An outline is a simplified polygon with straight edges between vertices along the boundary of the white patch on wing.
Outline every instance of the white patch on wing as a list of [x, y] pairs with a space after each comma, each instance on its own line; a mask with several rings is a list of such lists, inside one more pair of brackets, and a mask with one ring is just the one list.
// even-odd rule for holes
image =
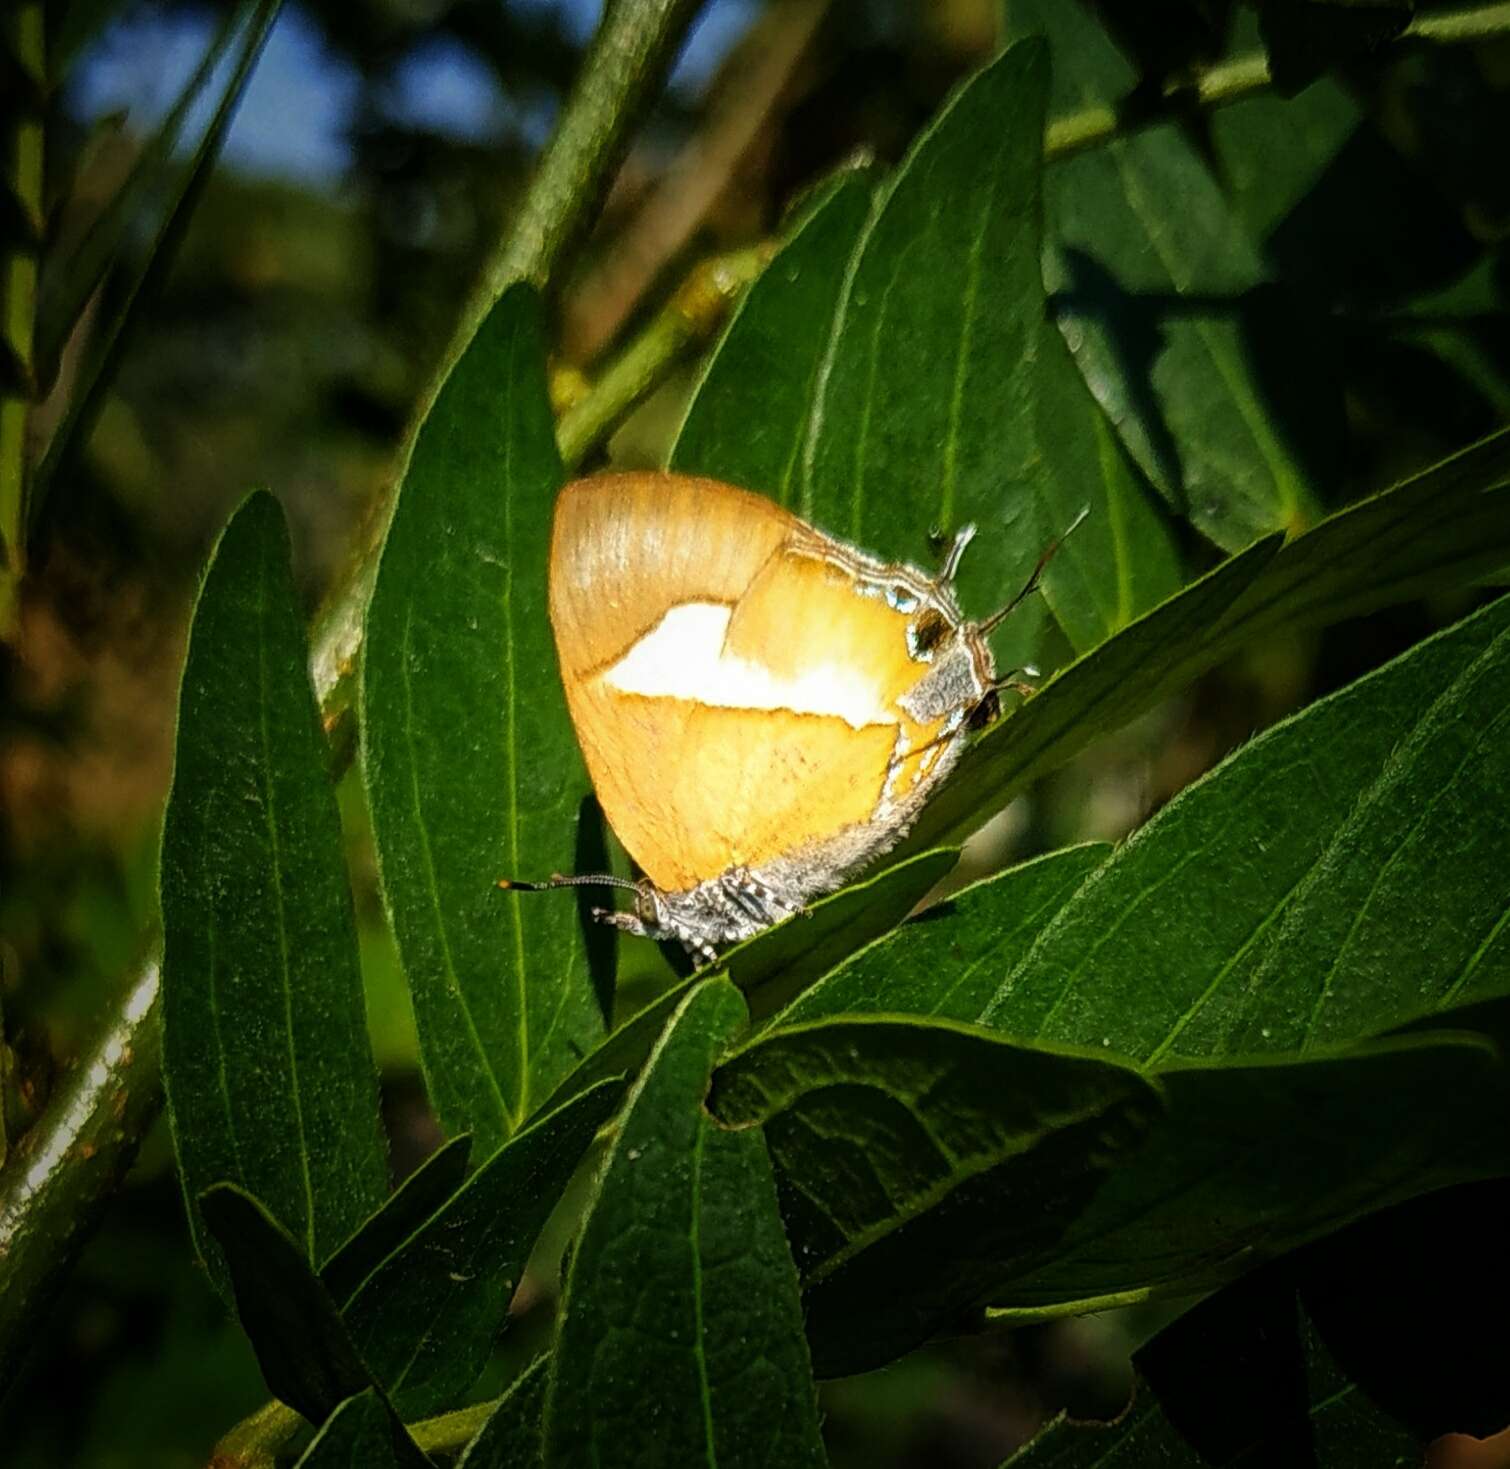
[[631, 694], [696, 701], [714, 707], [760, 710], [784, 709], [803, 714], [838, 716], [854, 727], [897, 723], [897, 714], [879, 704], [873, 683], [862, 670], [830, 663], [817, 664], [794, 679], [777, 676], [761, 664], [726, 654], [723, 645], [732, 610], [724, 605], [693, 602], [673, 607], [601, 677], [607, 686]]

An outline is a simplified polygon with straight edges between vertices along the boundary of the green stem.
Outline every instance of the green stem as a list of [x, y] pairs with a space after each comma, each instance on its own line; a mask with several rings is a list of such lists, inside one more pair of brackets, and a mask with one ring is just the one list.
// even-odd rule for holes
[[0, 1386], [10, 1382], [63, 1281], [66, 1267], [87, 1240], [101, 1208], [122, 1179], [145, 1132], [160, 1108], [159, 969], [155, 961], [146, 964], [108, 1026], [63, 1078], [40, 1119], [13, 1148], [0, 1179]]
[[0, 387], [0, 639], [10, 636], [19, 584], [25, 570], [24, 529], [26, 518], [27, 463], [26, 442], [30, 403], [35, 389], [34, 341], [38, 274], [38, 253], [43, 231], [42, 203], [44, 128], [42, 113], [45, 75], [45, 36], [42, 0], [21, 0], [13, 10], [6, 25], [8, 48], [24, 81], [5, 166], [3, 186], [10, 193], [21, 224], [21, 235], [0, 258], [0, 336], [18, 381]]
[[[216, 1444], [211, 1460], [212, 1469], [274, 1469], [286, 1461], [300, 1436], [308, 1432], [309, 1425], [298, 1413], [273, 1399], [238, 1424]], [[493, 1399], [408, 1425], [411, 1435], [424, 1454], [455, 1457], [467, 1446], [498, 1406], [501, 1399]]]
[[541, 156], [514, 226], [485, 271], [464, 339], [469, 340], [477, 324], [509, 285], [522, 278], [545, 290], [556, 278], [555, 266], [591, 224], [632, 135], [653, 95], [657, 94], [700, 0], [609, 0], [560, 124]]
[[[1124, 103], [1100, 106], [1050, 121], [1045, 132], [1045, 161], [1057, 161], [1170, 119], [1182, 106], [1210, 110], [1233, 104], [1269, 89], [1273, 81], [1266, 52], [1257, 51], [1216, 64], [1189, 77], [1169, 81], [1153, 104]], [[1457, 11], [1416, 15], [1394, 44], [1423, 43], [1439, 45], [1467, 44], [1510, 34], [1510, 3], [1498, 3]]]
[[664, 380], [667, 370], [696, 346], [707, 340], [726, 316], [733, 303], [758, 274], [773, 251], [769, 245], [758, 245], [701, 262], [647, 328], [610, 364], [587, 395], [561, 413], [556, 434], [563, 461], [570, 470], [576, 468], [599, 445], [624, 414]]

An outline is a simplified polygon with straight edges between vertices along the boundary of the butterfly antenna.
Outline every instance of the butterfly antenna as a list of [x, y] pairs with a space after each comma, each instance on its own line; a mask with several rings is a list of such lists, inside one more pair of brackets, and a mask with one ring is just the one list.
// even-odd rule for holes
[[976, 631], [983, 636], [989, 634], [1029, 596], [1036, 590], [1045, 569], [1068, 537], [1080, 526], [1090, 513], [1090, 508], [1086, 505], [1068, 527], [1048, 545], [1041, 555], [1026, 582], [1018, 592], [1005, 606], [977, 625]]
[[607, 874], [573, 876], [554, 874], [547, 880], [534, 882], [500, 877], [495, 885], [502, 890], [535, 892], [574, 887], [597, 886], [621, 889], [638, 892], [638, 885], [630, 880]]

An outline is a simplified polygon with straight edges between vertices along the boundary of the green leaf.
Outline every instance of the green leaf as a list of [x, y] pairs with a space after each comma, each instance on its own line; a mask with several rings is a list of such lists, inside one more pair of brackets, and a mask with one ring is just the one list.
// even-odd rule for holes
[[766, 1149], [758, 1131], [723, 1131], [708, 1118], [702, 1106], [715, 1056], [745, 1022], [744, 1004], [727, 980], [702, 983], [681, 1005], [626, 1104], [567, 1273], [544, 1419], [545, 1465], [617, 1465], [820, 1466], [825, 1460], [818, 1433], [816, 1397], [803, 1338], [796, 1274], [783, 1236]]
[[851, 170], [837, 176], [803, 209], [774, 258], [745, 295], [703, 374], [669, 457], [669, 467], [683, 473], [704, 475], [756, 490], [789, 507], [795, 506], [800, 486], [801, 453], [817, 388], [818, 374], [851, 253], [868, 217], [871, 191], [865, 175]]
[[573, 870], [576, 822], [588, 788], [560, 687], [546, 609], [546, 570], [552, 501], [561, 477], [544, 377], [540, 306], [528, 288], [515, 287], [501, 298], [443, 387], [420, 433], [385, 542], [369, 609], [362, 679], [363, 762], [386, 901], [411, 989], [430, 1094], [448, 1130], [471, 1130], [486, 1154], [518, 1127], [602, 1033], [575, 905], [497, 891], [495, 879]]
[[[1082, 370], [1141, 470], [1173, 508], [1223, 548], [1234, 551], [1274, 529], [1295, 529], [1313, 517], [1314, 487], [1292, 444], [1324, 406], [1340, 427], [1340, 395], [1285, 387], [1303, 374], [1304, 362], [1265, 373], [1249, 329], [1263, 314], [1244, 322], [1243, 297], [1266, 278], [1256, 250], [1196, 151], [1173, 123], [1108, 140], [1102, 147], [1056, 162], [1045, 177], [1049, 285], [1058, 298], [1060, 324]], [[1045, 34], [1054, 49], [1056, 111], [1073, 112], [1114, 102], [1132, 89], [1137, 77], [1091, 14], [1067, 0], [1009, 0], [1009, 35]]]
[[406, 1469], [428, 1463], [401, 1428], [396, 1427], [390, 1410], [375, 1390], [368, 1389], [340, 1403], [295, 1465], [295, 1469]]
[[1183, 577], [1172, 529], [1152, 500], [1144, 481], [1087, 388], [1059, 331], [1048, 321], [1039, 326], [1035, 349], [1039, 468], [1034, 484], [1042, 506], [1043, 545], [1064, 534], [1083, 509], [1090, 513], [1059, 548], [1043, 574], [1043, 598], [1077, 653], [1095, 647], [1180, 588]]
[[[1038, 182], [1042, 65], [1029, 48], [988, 67], [951, 102], [889, 181], [867, 219], [870, 189], [857, 175], [841, 176], [811, 205], [742, 305], [696, 394], [672, 457], [674, 467], [755, 487], [864, 547], [908, 561], [929, 559], [925, 533], [975, 519], [987, 528], [986, 542], [967, 559], [966, 585], [978, 592], [981, 610], [1018, 588], [1048, 540], [1090, 505], [1090, 521], [1051, 565], [1045, 581], [1047, 600], [1077, 647], [1091, 646], [1178, 586], [1174, 543], [1046, 317], [1038, 254]], [[1021, 615], [1013, 648], [1019, 662], [1034, 641], [1034, 617]]]
[[1510, 496], [1510, 431], [1501, 431], [1381, 494], [1346, 509], [1279, 549], [1272, 537], [1235, 556], [1064, 670], [969, 749], [948, 783], [925, 809], [907, 843], [911, 849], [962, 840], [1031, 781], [1059, 765], [1098, 736], [1126, 723], [1238, 648], [1299, 629], [1322, 625], [1444, 588], [1465, 586], [1510, 564]]
[[[1036, 440], [1030, 407], [1035, 389], [1033, 345], [1043, 317], [1039, 252], [1041, 147], [1048, 68], [1043, 46], [1016, 46], [965, 83], [922, 134], [884, 189], [854, 256], [824, 362], [804, 455], [800, 514], [814, 523], [886, 558], [914, 562], [931, 560], [930, 528], [948, 534], [969, 520], [980, 527], [979, 541], [961, 567], [962, 603], [986, 613], [1024, 581], [1046, 541], [1033, 495]], [[1037, 638], [1032, 614], [1013, 619], [1004, 658], [1025, 663]]]
[[[1368, 194], [1361, 201], [1366, 212], [1351, 219], [1329, 217], [1330, 208], [1359, 205], [1345, 155], [1363, 145], [1372, 156], [1378, 141], [1356, 100], [1340, 82], [1324, 77], [1292, 100], [1262, 94], [1209, 114], [1210, 143], [1229, 197], [1251, 238], [1290, 275], [1314, 281], [1314, 263], [1283, 249], [1274, 251], [1275, 238], [1296, 227], [1290, 216], [1318, 207], [1337, 230], [1333, 239], [1313, 242], [1327, 265], [1327, 247], [1368, 251], [1355, 264], [1389, 267], [1385, 261], [1374, 262], [1369, 247], [1381, 230], [1395, 231], [1382, 198]], [[1257, 45], [1257, 20], [1242, 14], [1236, 20], [1233, 44], [1241, 52]], [[1409, 172], [1394, 153], [1380, 147], [1393, 161], [1389, 181], [1397, 187], [1408, 184]], [[1338, 169], [1344, 169], [1342, 196], [1334, 204], [1332, 198]]]
[[[1244, 1050], [1307, 1049], [1405, 1022], [1423, 1012], [1510, 995], [1510, 814], [1503, 799], [1510, 788], [1510, 630], [1510, 598], [1503, 598], [1467, 625], [1479, 646], [1499, 635], [1428, 707], [1415, 688], [1397, 700], [1417, 716], [1382, 765], [1349, 771], [1353, 805], [1295, 888], [1261, 961], [1250, 968], [1249, 994], [1232, 1020], [1231, 1042]], [[1396, 679], [1410, 666], [1430, 687], [1440, 674], [1422, 669], [1439, 639], [1389, 666]]]
[[947, 901], [849, 957], [782, 1011], [775, 1022], [783, 1028], [841, 1014], [913, 1014], [966, 1022], [978, 1020], [1004, 973], [1009, 972], [1032, 940], [1112, 849], [1108, 844], [1093, 843], [1069, 848], [1028, 862], [954, 893]]
[[741, 990], [756, 1022], [769, 1017], [838, 966], [892, 932], [953, 869], [960, 858], [957, 849], [943, 849], [908, 859], [818, 902], [800, 914], [728, 951], [719, 964]]
[[[764, 1018], [839, 963], [897, 926], [947, 874], [958, 861], [958, 852], [950, 849], [922, 854], [813, 903], [811, 907], [726, 952], [718, 966], [740, 988], [755, 1019]], [[551, 1105], [611, 1076], [628, 1077], [637, 1071], [676, 1010], [705, 977], [697, 974], [668, 990], [621, 1025], [560, 1085]]]
[[1094, 1301], [1204, 1291], [1374, 1210], [1448, 1184], [1503, 1174], [1510, 1166], [1504, 1124], [1510, 1092], [1497, 1050], [1483, 1037], [1442, 1033], [1371, 1043], [1328, 1056], [1169, 1067], [1156, 1074], [1168, 1111], [1128, 1166], [1117, 1169], [1066, 1232], [1053, 1256], [1001, 1284], [999, 1320], [1038, 1319], [1052, 1306], [1094, 1310]]
[[842, 1017], [810, 1025], [772, 1030], [728, 1058], [715, 1073], [708, 1106], [727, 1127], [763, 1126], [780, 1182], [786, 1224], [802, 1267], [806, 1319], [816, 1370], [824, 1377], [873, 1368], [915, 1346], [955, 1316], [990, 1299], [1003, 1281], [1054, 1255], [1060, 1236], [1157, 1118], [1159, 1093], [1129, 1068], [1099, 1057], [1018, 1047], [984, 1030], [938, 1020]]
[[315, 1424], [323, 1421], [344, 1400], [369, 1388], [372, 1380], [341, 1319], [336, 1303], [311, 1269], [300, 1244], [253, 1195], [231, 1184], [218, 1184], [199, 1195], [204, 1221], [223, 1249], [234, 1289], [238, 1315], [255, 1351], [270, 1392]]
[[467, 1134], [447, 1142], [421, 1164], [356, 1231], [320, 1269], [321, 1279], [335, 1300], [347, 1300], [361, 1282], [446, 1202], [463, 1183], [470, 1153], [471, 1137]]
[[1439, 1005], [1501, 993], [1510, 977], [1510, 946], [1490, 943], [1510, 907], [1510, 826], [1494, 793], [1509, 784], [1510, 597], [1259, 736], [1169, 804], [1114, 855], [1062, 910], [1016, 967], [1005, 974], [978, 1018], [1015, 1036], [1066, 1044], [1104, 1044], [1149, 1066], [1173, 1055], [1192, 1059], [1359, 1039]]
[[1210, 639], [1211, 647], [1226, 651], [1291, 630], [1322, 626], [1440, 590], [1466, 587], [1510, 564], [1510, 430], [1501, 430], [1392, 488], [1341, 511], [1285, 545], [1266, 572], [1234, 602]]
[[290, 572], [287, 533], [276, 501], [259, 492], [238, 509], [216, 548], [195, 609], [180, 698], [174, 777], [165, 817], [162, 851], [164, 1074], [181, 1174], [196, 1243], [218, 1278], [219, 1262], [206, 1250], [195, 1199], [208, 1185], [229, 1180], [258, 1195], [296, 1233], [308, 1262], [322, 1262], [386, 1196], [386, 1166], [338, 813], [307, 666], [307, 645]]
[[358, 1351], [406, 1420], [424, 1417], [452, 1406], [475, 1381], [507, 1319], [508, 1308], [536, 1237], [598, 1129], [612, 1111], [620, 1092], [616, 1084], [603, 1082], [526, 1128], [482, 1165], [465, 1184], [342, 1300], [342, 1313]]
[[502, 1396], [493, 1412], [466, 1449], [458, 1463], [457, 1469], [533, 1469], [541, 1463], [542, 1445], [541, 1433], [544, 1398], [549, 1378], [550, 1356], [542, 1355], [527, 1367]]
[[[32, 480], [28, 508], [28, 521], [35, 526], [54, 483], [85, 442], [115, 377], [121, 356], [132, 335], [141, 308], [153, 298], [171, 268], [191, 218], [207, 184], [234, 114], [283, 1], [258, 0], [241, 34], [234, 61], [211, 118], [189, 164], [171, 193], [170, 203], [156, 225], [152, 241], [121, 280], [115, 312], [98, 320], [63, 417]], [[88, 256], [65, 284], [60, 302], [45, 313], [48, 330], [40, 345], [50, 356], [38, 359], [50, 376], [55, 372], [55, 360], [93, 288], [92, 277], [99, 264]], [[116, 243], [108, 238], [96, 242], [101, 246]]]

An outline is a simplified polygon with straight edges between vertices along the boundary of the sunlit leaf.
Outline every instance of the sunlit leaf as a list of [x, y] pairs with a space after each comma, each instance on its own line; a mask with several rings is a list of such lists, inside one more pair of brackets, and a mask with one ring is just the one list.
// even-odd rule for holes
[[792, 508], [800, 491], [801, 453], [818, 385], [818, 373], [849, 260], [870, 212], [871, 190], [863, 173], [843, 172], [803, 209], [774, 258], [743, 298], [699, 383], [670, 455], [669, 467], [680, 472], [703, 475], [756, 490]]
[[472, 1131], [483, 1154], [513, 1132], [601, 1034], [604, 1023], [588, 979], [578, 908], [564, 899], [499, 892], [494, 882], [573, 870], [579, 812], [588, 787], [561, 691], [546, 609], [547, 551], [552, 503], [562, 475], [546, 392], [540, 306], [527, 287], [506, 292], [451, 373], [420, 432], [386, 539], [368, 614], [361, 690], [363, 761], [384, 892], [411, 990], [430, 1095], [448, 1129]]

